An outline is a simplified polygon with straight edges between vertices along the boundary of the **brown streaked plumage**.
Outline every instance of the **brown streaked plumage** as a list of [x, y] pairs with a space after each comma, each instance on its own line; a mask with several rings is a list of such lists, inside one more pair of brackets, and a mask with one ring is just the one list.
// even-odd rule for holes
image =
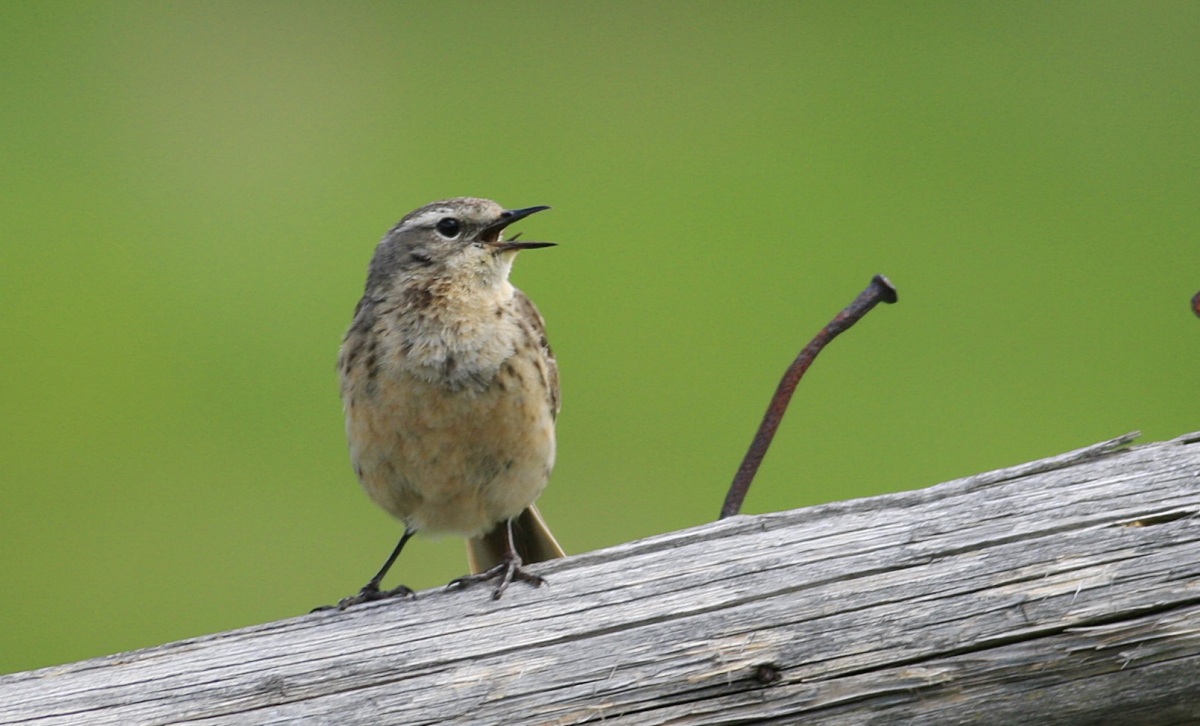
[[379, 584], [408, 539], [417, 532], [450, 533], [466, 536], [472, 574], [452, 582], [461, 586], [498, 578], [494, 596], [498, 598], [513, 578], [540, 585], [541, 578], [524, 572], [521, 565], [564, 556], [533, 503], [547, 483], [555, 457], [555, 420], [560, 407], [557, 364], [546, 337], [544, 321], [531, 300], [507, 281], [517, 251], [549, 246], [551, 243], [502, 241], [505, 226], [547, 207], [507, 210], [489, 199], [457, 198], [425, 205], [405, 216], [380, 242], [370, 265], [367, 284], [341, 348], [338, 364], [352, 464], [370, 499], [404, 523], [406, 531], [382, 569], [358, 594], [341, 600], [340, 607], [412, 592], [405, 587], [382, 591]]

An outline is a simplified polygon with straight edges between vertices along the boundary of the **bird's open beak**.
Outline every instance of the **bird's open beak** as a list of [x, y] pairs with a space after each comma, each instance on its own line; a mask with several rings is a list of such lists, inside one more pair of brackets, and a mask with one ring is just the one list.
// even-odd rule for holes
[[547, 206], [535, 206], [526, 208], [504, 211], [499, 220], [485, 228], [480, 233], [479, 238], [498, 252], [512, 250], [533, 249], [553, 246], [557, 243], [545, 242], [519, 242], [515, 240], [504, 242], [500, 241], [500, 234], [505, 228], [514, 223], [537, 212], [551, 208]]

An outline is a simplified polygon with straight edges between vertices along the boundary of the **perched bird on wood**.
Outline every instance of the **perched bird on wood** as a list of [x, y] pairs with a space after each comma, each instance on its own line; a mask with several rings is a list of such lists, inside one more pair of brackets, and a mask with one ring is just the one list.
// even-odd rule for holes
[[351, 462], [369, 498], [405, 524], [404, 534], [382, 568], [357, 594], [341, 600], [338, 608], [413, 592], [404, 586], [382, 591], [379, 585], [408, 540], [417, 532], [450, 533], [468, 537], [468, 557], [472, 573], [450, 584], [462, 586], [495, 579], [494, 599], [515, 579], [539, 586], [543, 578], [526, 572], [521, 565], [564, 556], [534, 504], [550, 477], [555, 457], [555, 420], [560, 407], [557, 364], [546, 337], [544, 322], [533, 302], [507, 280], [514, 260], [520, 250], [548, 247], [554, 243], [504, 241], [506, 227], [548, 207], [540, 206], [509, 210], [485, 198], [456, 198], [428, 204], [406, 215], [382, 239], [370, 264], [366, 287], [342, 346], [338, 362]]

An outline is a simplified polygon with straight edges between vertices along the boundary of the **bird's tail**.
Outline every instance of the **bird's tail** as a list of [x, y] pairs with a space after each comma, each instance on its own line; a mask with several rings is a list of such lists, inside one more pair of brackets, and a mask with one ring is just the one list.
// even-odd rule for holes
[[[524, 565], [564, 557], [565, 553], [550, 531], [535, 505], [531, 505], [512, 520], [513, 541]], [[477, 574], [488, 570], [502, 562], [507, 549], [507, 529], [502, 521], [488, 533], [468, 540], [468, 559], [472, 574]]]

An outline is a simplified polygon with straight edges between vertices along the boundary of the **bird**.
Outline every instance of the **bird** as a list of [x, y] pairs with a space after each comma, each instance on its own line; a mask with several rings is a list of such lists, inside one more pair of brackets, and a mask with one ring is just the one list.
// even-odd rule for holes
[[489, 199], [461, 197], [429, 203], [407, 214], [383, 236], [370, 262], [366, 285], [340, 349], [337, 363], [351, 463], [367, 496], [404, 525], [403, 535], [379, 572], [354, 595], [340, 600], [338, 609], [385, 598], [415, 595], [406, 585], [384, 590], [380, 584], [410, 538], [419, 532], [466, 536], [471, 574], [450, 582], [454, 588], [495, 580], [492, 597], [498, 600], [512, 581], [541, 585], [545, 579], [526, 571], [523, 565], [565, 556], [534, 503], [548, 482], [556, 457], [555, 423], [560, 409], [558, 366], [546, 336], [545, 323], [535, 304], [508, 280], [519, 251], [555, 246], [549, 242], [504, 240], [505, 228], [549, 207], [542, 206], [508, 209]]

